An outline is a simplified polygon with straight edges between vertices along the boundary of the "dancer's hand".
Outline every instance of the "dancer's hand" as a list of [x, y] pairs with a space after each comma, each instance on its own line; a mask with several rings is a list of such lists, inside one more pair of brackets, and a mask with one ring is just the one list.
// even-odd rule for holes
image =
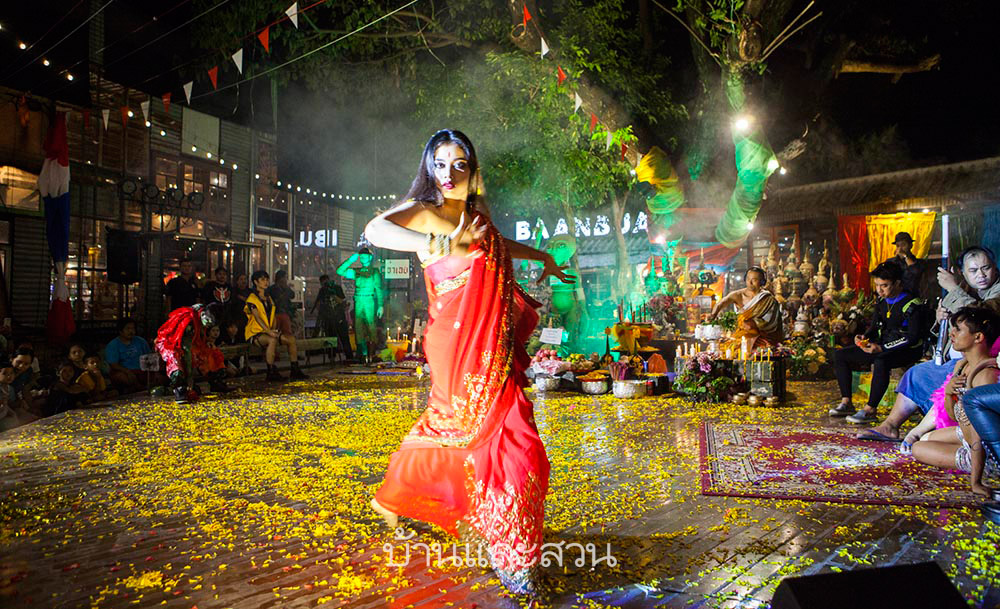
[[575, 279], [567, 275], [564, 271], [569, 265], [561, 266], [557, 265], [553, 257], [547, 254], [543, 262], [543, 271], [536, 283], [541, 285], [548, 276], [553, 276], [559, 279], [564, 283], [572, 284], [575, 283]]
[[449, 236], [453, 248], [459, 244], [470, 244], [478, 242], [486, 234], [486, 226], [480, 224], [480, 216], [475, 216], [470, 221], [465, 212], [462, 212], [459, 223]]

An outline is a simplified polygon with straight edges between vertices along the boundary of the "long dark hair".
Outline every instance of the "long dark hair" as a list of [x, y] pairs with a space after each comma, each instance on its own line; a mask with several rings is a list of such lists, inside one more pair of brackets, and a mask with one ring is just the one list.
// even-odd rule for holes
[[467, 204], [470, 208], [475, 206], [480, 196], [476, 191], [479, 180], [479, 170], [478, 159], [473, 145], [467, 136], [460, 131], [451, 129], [442, 129], [431, 136], [424, 148], [419, 168], [408, 192], [402, 201], [414, 200], [420, 202], [428, 202], [440, 207], [444, 202], [434, 177], [434, 158], [437, 148], [446, 143], [453, 143], [459, 146], [464, 151], [469, 168], [469, 190], [467, 198]]

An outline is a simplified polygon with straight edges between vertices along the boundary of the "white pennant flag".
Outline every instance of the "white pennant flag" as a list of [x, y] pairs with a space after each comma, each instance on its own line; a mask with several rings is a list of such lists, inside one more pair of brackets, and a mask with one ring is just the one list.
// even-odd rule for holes
[[606, 151], [610, 148], [613, 141], [613, 138], [612, 133], [609, 129], [607, 132], [606, 143]]
[[241, 76], [243, 72], [243, 49], [241, 48], [236, 52], [232, 55], [232, 59], [236, 65]]
[[147, 100], [140, 103], [141, 110], [145, 121], [149, 122], [149, 113], [150, 101]]
[[183, 85], [183, 89], [188, 103], [190, 105], [192, 89], [193, 87], [193, 81], [190, 81]]
[[575, 114], [580, 107], [581, 107], [583, 102], [581, 98], [578, 93], [575, 93], [575, 99], [574, 112]]
[[103, 109], [102, 112], [103, 121], [105, 130], [107, 130], [109, 122], [110, 110], [108, 109]]
[[549, 52], [549, 48], [545, 40], [542, 37], [541, 42], [541, 57], [545, 57], [545, 55]]
[[297, 2], [294, 2], [285, 12], [289, 17], [294, 26], [298, 29], [298, 22], [297, 18], [298, 10]]

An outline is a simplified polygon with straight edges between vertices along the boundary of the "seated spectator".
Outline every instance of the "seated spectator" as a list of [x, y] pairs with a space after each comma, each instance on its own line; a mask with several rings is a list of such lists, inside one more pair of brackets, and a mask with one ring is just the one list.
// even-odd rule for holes
[[34, 416], [44, 416], [46, 400], [49, 393], [48, 389], [40, 387], [38, 374], [33, 370], [34, 356], [34, 351], [26, 346], [20, 346], [15, 351], [11, 364], [15, 373], [15, 377], [11, 384], [24, 409]]
[[225, 326], [225, 332], [221, 334], [218, 341], [220, 345], [235, 345], [242, 344], [246, 342], [242, 334], [239, 332], [240, 328], [240, 324], [235, 320], [229, 320]]
[[274, 364], [278, 345], [284, 345], [288, 351], [291, 369], [290, 373], [291, 379], [303, 379], [308, 378], [300, 369], [297, 362], [297, 347], [295, 337], [280, 331], [276, 322], [277, 307], [268, 293], [269, 275], [263, 270], [254, 272], [252, 279], [255, 290], [247, 299], [245, 311], [248, 320], [245, 329], [245, 339], [264, 350], [267, 367], [266, 381], [280, 381], [285, 379], [277, 370]]
[[117, 396], [117, 391], [113, 389], [108, 388], [104, 376], [101, 371], [101, 359], [97, 354], [86, 356], [84, 360], [86, 368], [84, 372], [77, 378], [76, 383], [86, 389], [88, 400], [91, 402], [110, 399]]
[[118, 336], [110, 341], [105, 349], [105, 359], [110, 366], [110, 375], [112, 383], [121, 394], [131, 393], [143, 389], [146, 385], [141, 379], [141, 372], [140, 357], [151, 352], [150, 346], [142, 337], [136, 336], [136, 326], [133, 320], [126, 318], [119, 321], [118, 328], [119, 332]]
[[80, 375], [86, 371], [86, 366], [84, 361], [86, 354], [85, 348], [80, 343], [75, 343], [70, 346], [68, 352], [68, 359], [74, 366], [74, 373], [75, 371], [74, 381], [78, 379]]
[[[945, 427], [926, 434], [912, 445], [913, 456], [919, 461], [934, 466], [958, 469], [970, 473], [972, 489], [975, 493], [989, 497], [990, 492], [981, 482], [986, 465], [978, 434], [971, 425], [964, 411], [962, 396], [967, 389], [996, 384], [998, 372], [997, 362], [990, 354], [990, 348], [1000, 335], [1000, 316], [988, 309], [970, 307], [961, 309], [951, 319], [950, 338], [955, 349], [965, 356], [954, 365], [953, 374], [945, 386], [943, 402], [948, 415], [941, 419], [957, 421], [958, 425]], [[990, 474], [997, 472], [996, 463], [990, 462]]]
[[218, 303], [220, 305], [221, 315], [217, 320], [218, 323], [222, 324], [233, 316], [233, 300], [232, 287], [228, 281], [229, 275], [227, 270], [223, 267], [217, 267], [214, 272], [214, 280], [206, 283], [202, 292], [202, 302], [206, 304]]
[[839, 349], [834, 354], [834, 366], [842, 401], [828, 412], [832, 416], [847, 416], [857, 412], [852, 403], [852, 366], [859, 366], [863, 369], [871, 368], [872, 376], [867, 412], [871, 413], [870, 420], [875, 421], [875, 411], [888, 387], [891, 369], [911, 366], [921, 359], [923, 347], [922, 301], [902, 290], [902, 271], [898, 265], [891, 263], [881, 263], [871, 272], [876, 292], [880, 299], [876, 304], [873, 321], [865, 335], [855, 337], [856, 346]]
[[[979, 446], [971, 442], [971, 451], [985, 451], [994, 463], [1000, 463], [1000, 385], [992, 384], [973, 388], [966, 392], [962, 398], [963, 407], [966, 415], [981, 441]], [[981, 509], [986, 517], [996, 524], [1000, 524], [1000, 491], [996, 489], [988, 489], [993, 501], [982, 504]]]
[[267, 289], [267, 293], [273, 302], [276, 308], [276, 329], [286, 335], [293, 336], [294, 332], [292, 326], [292, 318], [295, 314], [295, 306], [293, 302], [295, 296], [294, 292], [288, 285], [287, 272], [283, 269], [279, 269], [275, 274], [275, 279], [274, 284]]
[[15, 428], [21, 424], [21, 422], [17, 412], [18, 408], [18, 399], [15, 391], [11, 384], [15, 376], [14, 368], [10, 365], [5, 363], [0, 370], [0, 432]]
[[925, 261], [916, 258], [912, 251], [914, 240], [908, 232], [900, 232], [895, 235], [893, 244], [896, 246], [895, 255], [884, 262], [898, 265], [903, 273], [901, 279], [904, 291], [914, 296], [920, 297], [920, 281]]
[[75, 372], [73, 364], [68, 359], [60, 361], [56, 370], [56, 380], [50, 389], [42, 416], [52, 416], [78, 407], [87, 402], [87, 389], [73, 382], [73, 376]]
[[[1000, 310], [1000, 277], [991, 250], [977, 246], [966, 248], [956, 259], [957, 265], [961, 272], [957, 278], [944, 269], [938, 270], [938, 283], [946, 293], [938, 308], [937, 315], [938, 321], [946, 319], [963, 307], [980, 304]], [[931, 394], [942, 385], [954, 366], [954, 361], [947, 361], [941, 365], [928, 361], [916, 365], [905, 372], [897, 388], [897, 395], [893, 408], [885, 420], [877, 426], [858, 435], [858, 439], [899, 441], [899, 428], [918, 408], [926, 414], [932, 405]], [[848, 423], [862, 423], [875, 419], [875, 410], [867, 406], [864, 410], [847, 418]], [[944, 352], [949, 360], [961, 359], [961, 354], [950, 349], [946, 342]]]
[[226, 385], [223, 379], [228, 376], [235, 376], [237, 371], [235, 367], [230, 368], [227, 364], [222, 353], [216, 344], [221, 333], [218, 324], [209, 328], [206, 335], [207, 355], [199, 366], [199, 370], [209, 381], [210, 393], [226, 393], [232, 389]]

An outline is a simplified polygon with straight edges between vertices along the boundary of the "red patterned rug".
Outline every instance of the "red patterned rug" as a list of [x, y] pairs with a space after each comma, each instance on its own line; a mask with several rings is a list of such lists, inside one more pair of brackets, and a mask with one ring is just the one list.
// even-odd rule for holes
[[791, 426], [784, 425], [719, 424], [707, 422], [702, 425], [700, 439], [702, 494], [709, 495], [889, 505], [918, 505], [930, 507], [957, 507], [975, 505], [981, 501], [969, 490], [968, 475], [925, 465], [899, 453], [897, 443], [855, 440], [856, 429]]

